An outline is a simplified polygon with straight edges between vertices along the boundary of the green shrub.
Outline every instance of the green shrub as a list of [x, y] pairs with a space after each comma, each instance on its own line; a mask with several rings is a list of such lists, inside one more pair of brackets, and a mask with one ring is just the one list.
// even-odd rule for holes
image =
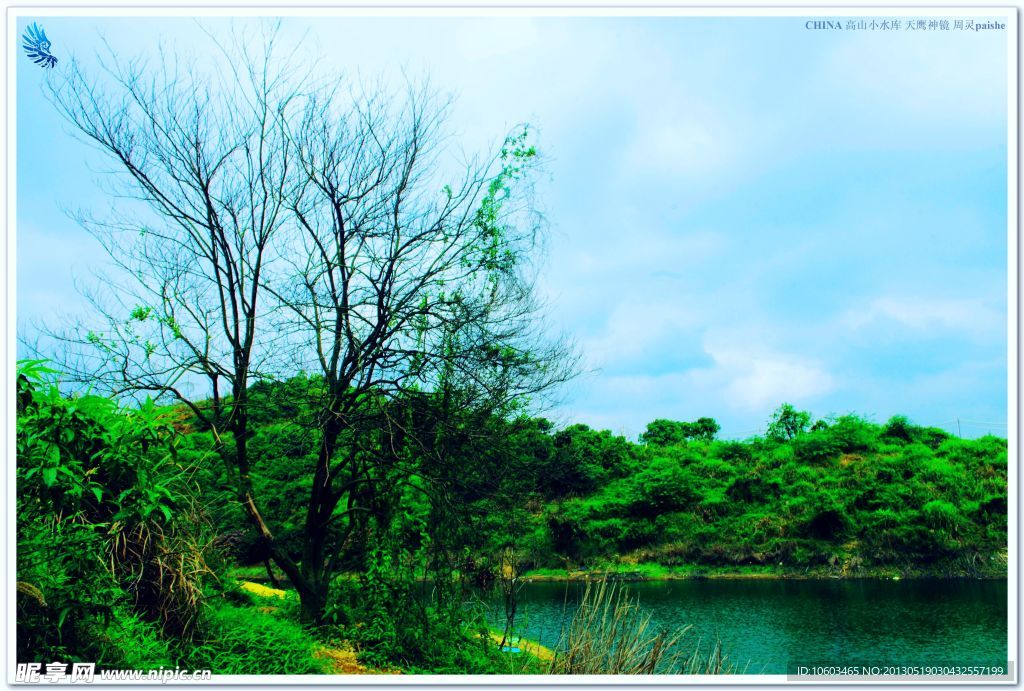
[[683, 469], [677, 460], [660, 457], [652, 460], [648, 467], [636, 476], [634, 484], [636, 491], [631, 507], [632, 514], [640, 516], [649, 516], [678, 510], [689, 506], [696, 502], [698, 498], [695, 489], [700, 484], [692, 474]]
[[115, 401], [91, 395], [65, 396], [53, 377], [55, 373], [38, 361], [22, 361], [18, 373], [17, 459], [18, 581], [25, 584], [19, 603], [18, 630], [19, 655], [38, 656], [46, 651], [61, 652], [65, 659], [96, 659], [94, 622], [110, 620], [116, 608], [129, 604], [145, 620], [158, 622], [165, 633], [188, 638], [202, 604], [202, 582], [211, 573], [204, 560], [209, 542], [202, 537], [204, 522], [193, 506], [189, 471], [177, 462], [179, 436], [169, 418], [171, 411], [148, 399], [136, 408], [120, 408]]
[[796, 438], [791, 442], [794, 455], [798, 462], [812, 464], [822, 464], [836, 457], [842, 449], [841, 444], [832, 435], [830, 430], [822, 430], [804, 434]]
[[18, 531], [17, 604], [17, 660], [27, 662], [39, 662], [51, 660], [95, 661], [103, 650], [97, 646], [96, 626], [113, 615], [115, 608], [130, 603], [128, 595], [120, 588], [103, 561], [106, 542], [100, 532], [89, 524], [50, 517], [43, 518], [33, 513], [30, 521], [19, 520]]
[[804, 433], [810, 425], [811, 417], [810, 412], [797, 410], [790, 404], [784, 402], [774, 413], [769, 421], [766, 433], [766, 438], [779, 442], [789, 441]]
[[750, 462], [753, 458], [753, 454], [749, 445], [735, 441], [721, 441], [716, 443], [712, 448], [712, 453], [719, 458], [737, 466], [741, 466]]
[[862, 453], [875, 447], [878, 434], [877, 426], [855, 415], [846, 415], [836, 418], [828, 428], [827, 433], [837, 446], [840, 453]]
[[728, 461], [712, 456], [708, 456], [691, 463], [687, 468], [688, 471], [703, 478], [722, 480], [728, 481], [737, 474], [737, 469]]
[[915, 437], [915, 441], [924, 445], [933, 450], [937, 450], [950, 436], [946, 431], [939, 428], [931, 427], [918, 428]]
[[705, 520], [714, 521], [736, 511], [735, 505], [727, 498], [725, 489], [719, 487], [707, 490], [697, 506], [698, 510]]
[[882, 430], [881, 437], [887, 440], [894, 441], [901, 443], [908, 443], [915, 441], [919, 428], [911, 423], [906, 416], [896, 415], [889, 419]]
[[955, 531], [961, 522], [962, 518], [960, 512], [954, 505], [947, 501], [941, 500], [933, 500], [923, 506], [922, 512], [928, 525], [933, 528], [951, 530]]
[[751, 504], [763, 504], [779, 497], [783, 490], [777, 481], [770, 481], [758, 476], [745, 476], [736, 479], [727, 487], [727, 496], [733, 501]]

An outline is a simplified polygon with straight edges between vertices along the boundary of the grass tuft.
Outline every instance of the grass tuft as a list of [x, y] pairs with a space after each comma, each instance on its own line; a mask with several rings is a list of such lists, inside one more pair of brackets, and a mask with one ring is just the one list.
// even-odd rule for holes
[[681, 643], [692, 627], [686, 626], [673, 630], [653, 630], [650, 615], [641, 609], [637, 600], [618, 584], [602, 580], [595, 583], [587, 583], [580, 604], [563, 636], [549, 670], [551, 674], [733, 674], [739, 671], [723, 652], [720, 642], [716, 642], [708, 654], [702, 653], [699, 640], [690, 651]]

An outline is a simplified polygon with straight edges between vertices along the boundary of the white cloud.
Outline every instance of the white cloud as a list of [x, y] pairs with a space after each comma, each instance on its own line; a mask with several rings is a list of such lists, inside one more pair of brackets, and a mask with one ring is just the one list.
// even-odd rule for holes
[[755, 412], [772, 408], [783, 402], [798, 402], [827, 393], [836, 388], [836, 381], [821, 364], [812, 360], [787, 354], [761, 351], [749, 344], [733, 344], [726, 346], [711, 346], [706, 349], [715, 362], [714, 367], [702, 373], [702, 378], [720, 383], [726, 400], [738, 406]]
[[839, 321], [846, 328], [857, 330], [879, 325], [895, 326], [904, 330], [919, 331], [945, 330], [962, 332], [966, 335], [984, 335], [990, 337], [993, 331], [1004, 326], [1006, 321], [1005, 313], [997, 309], [984, 300], [976, 299], [950, 299], [892, 296], [884, 296], [873, 299], [865, 305], [849, 310], [840, 317]]
[[727, 437], [743, 437], [755, 432], [774, 408], [786, 401], [804, 407], [822, 407], [822, 397], [839, 389], [840, 381], [817, 359], [768, 347], [752, 329], [730, 332], [727, 341], [720, 332], [704, 339], [704, 353], [713, 361], [709, 366], [684, 368], [657, 374], [645, 372], [641, 367], [636, 372], [614, 374], [596, 373], [579, 382], [574, 404], [561, 407], [565, 420], [583, 421], [594, 426], [639, 433], [647, 423], [656, 418], [687, 420], [703, 416], [715, 417], [724, 423], [723, 435]]
[[651, 175], [681, 177], [687, 178], [720, 173], [734, 160], [733, 142], [736, 137], [723, 129], [720, 123], [710, 116], [698, 120], [690, 118], [676, 118], [669, 114], [660, 122], [643, 122], [638, 125], [635, 137], [625, 150], [623, 158], [623, 166], [627, 175]]
[[675, 301], [669, 295], [658, 297], [649, 296], [646, 301], [627, 299], [614, 306], [603, 328], [599, 334], [584, 341], [582, 349], [591, 364], [601, 368], [619, 363], [665, 357], [666, 350], [678, 345], [682, 336], [695, 332], [701, 322], [699, 311]]

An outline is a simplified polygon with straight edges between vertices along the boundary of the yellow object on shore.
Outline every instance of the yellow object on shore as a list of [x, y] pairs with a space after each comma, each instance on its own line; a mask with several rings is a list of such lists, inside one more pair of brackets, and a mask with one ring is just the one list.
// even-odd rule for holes
[[263, 597], [285, 598], [287, 594], [286, 591], [272, 588], [253, 582], [243, 581], [240, 586], [241, 589], [258, 596]]
[[[506, 641], [506, 646], [516, 648], [543, 661], [550, 661], [554, 659], [554, 651], [536, 642], [517, 636], [511, 636]], [[503, 635], [499, 632], [491, 631], [489, 635], [497, 644], [501, 643]]]

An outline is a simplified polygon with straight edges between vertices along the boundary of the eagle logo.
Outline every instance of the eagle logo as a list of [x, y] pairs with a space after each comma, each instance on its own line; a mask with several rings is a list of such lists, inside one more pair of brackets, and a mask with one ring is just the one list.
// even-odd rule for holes
[[28, 28], [26, 32], [23, 36], [23, 46], [28, 56], [36, 64], [46, 68], [53, 68], [59, 60], [49, 52], [52, 45], [42, 28], [38, 27], [36, 23], [32, 23]]

